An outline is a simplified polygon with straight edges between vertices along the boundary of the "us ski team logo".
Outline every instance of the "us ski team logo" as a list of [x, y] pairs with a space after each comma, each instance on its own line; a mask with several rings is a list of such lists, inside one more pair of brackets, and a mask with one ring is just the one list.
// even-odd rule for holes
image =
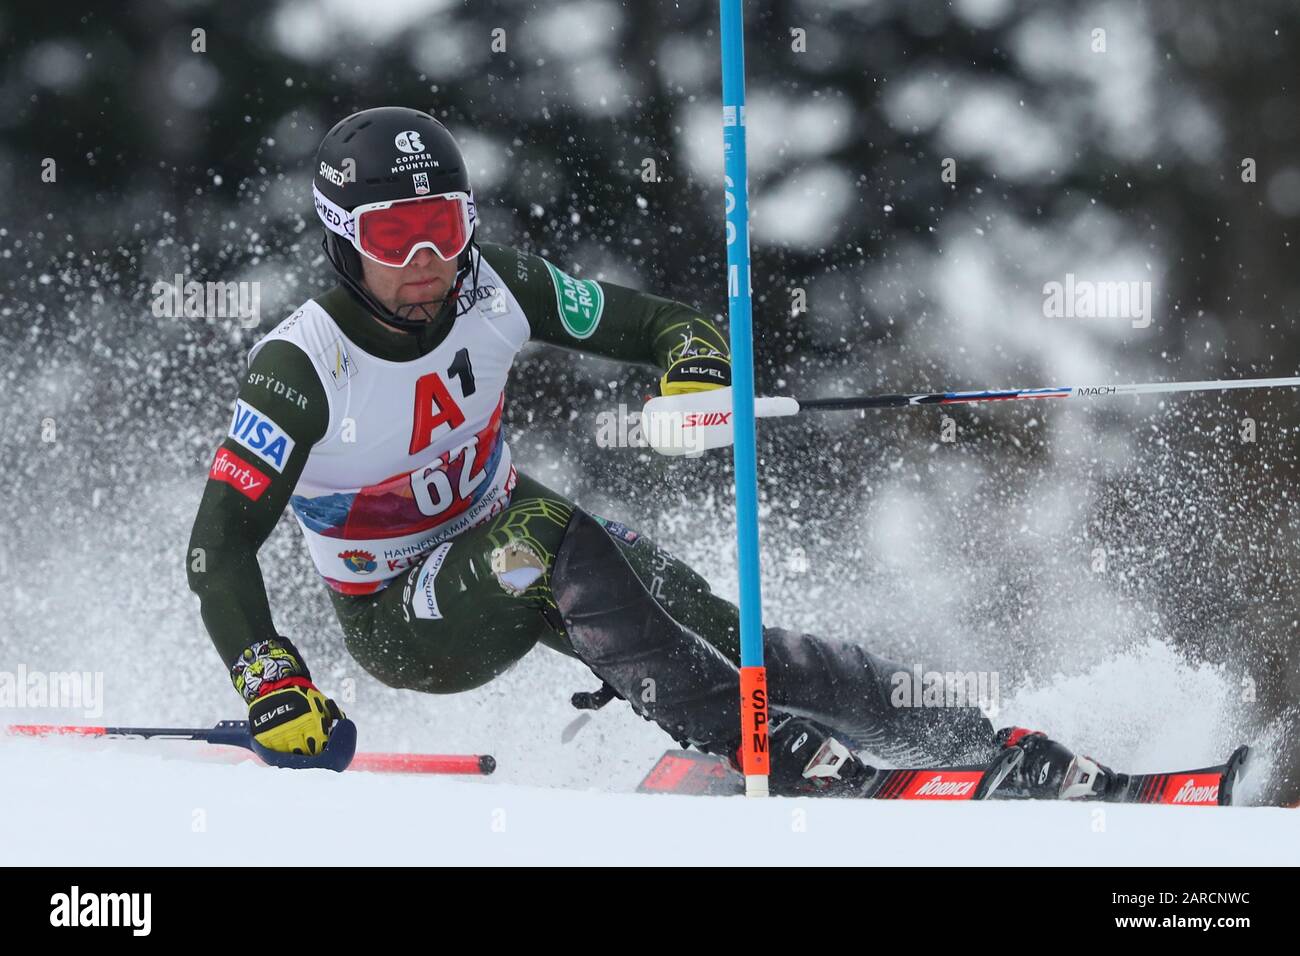
[[377, 564], [374, 555], [369, 552], [361, 550], [353, 550], [339, 553], [338, 557], [343, 561], [348, 570], [358, 574], [369, 574], [376, 570]]
[[587, 339], [596, 331], [603, 313], [604, 293], [597, 281], [574, 278], [557, 269], [546, 261], [556, 292], [558, 310], [563, 326], [570, 335], [577, 339]]
[[429, 178], [427, 172], [417, 172], [413, 174], [414, 191], [418, 195], [422, 195], [430, 192]]

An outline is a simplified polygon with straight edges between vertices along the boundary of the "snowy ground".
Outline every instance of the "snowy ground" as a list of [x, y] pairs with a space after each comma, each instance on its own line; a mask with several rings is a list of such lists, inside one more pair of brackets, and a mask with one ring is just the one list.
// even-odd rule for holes
[[[501, 767], [493, 777], [473, 779], [273, 770], [248, 763], [243, 751], [184, 742], [0, 738], [0, 865], [244, 864], [282, 829], [302, 862], [329, 864], [597, 863], [639, 865], [727, 863], [926, 863], [1108, 865], [1300, 864], [1300, 812], [1252, 805], [1269, 776], [1277, 742], [1275, 734], [1248, 736], [1237, 724], [1231, 672], [1188, 662], [1159, 641], [1150, 641], [1053, 680], [1023, 685], [1008, 698], [998, 721], [1043, 727], [1123, 770], [1162, 771], [1217, 764], [1239, 743], [1250, 742], [1255, 754], [1230, 809], [1000, 802], [960, 804], [648, 796], [631, 792], [669, 740], [621, 703], [577, 719], [563, 698], [592, 684], [577, 664], [559, 655], [535, 652], [502, 679], [514, 704], [502, 708], [497, 686], [446, 699], [361, 685], [350, 711], [361, 729], [361, 749], [495, 754]], [[31, 710], [6, 713], [6, 722], [161, 723], [158, 703], [134, 699], [97, 717]], [[576, 719], [577, 733], [561, 734]]]
[[304, 864], [595, 864], [628, 865], [857, 863], [863, 865], [924, 865], [940, 859], [957, 865], [1300, 864], [1300, 813], [1279, 808], [1193, 808], [1025, 803], [939, 804], [813, 800], [673, 797], [535, 787], [494, 780], [274, 770], [252, 765], [208, 762], [220, 750], [203, 744], [8, 740], [0, 741], [0, 776], [4, 781], [4, 811], [0, 816], [0, 862], [11, 865], [241, 865], [264, 853], [277, 828], [294, 847], [295, 860]]
[[[1300, 817], [1295, 811], [1247, 806], [1223, 809], [1024, 804], [952, 805], [651, 797], [631, 792], [670, 740], [620, 702], [581, 716], [568, 705], [570, 693], [599, 686], [583, 665], [541, 647], [484, 688], [444, 698], [385, 688], [345, 657], [322, 590], [291, 528], [263, 549], [278, 625], [312, 647], [314, 672], [357, 722], [363, 750], [494, 754], [500, 770], [487, 780], [292, 772], [195, 761], [218, 752], [203, 745], [0, 739], [0, 864], [245, 864], [270, 839], [292, 840], [299, 858], [312, 863], [881, 863], [1127, 864], [1300, 863]], [[862, 581], [829, 574], [781, 575], [779, 563], [763, 585], [771, 623], [804, 626], [912, 661], [951, 661], [954, 668], [993, 667], [1004, 683], [995, 725], [1033, 726], [1117, 768], [1141, 773], [1218, 764], [1241, 742], [1255, 748], [1250, 772], [1238, 787], [1239, 803], [1251, 804], [1284, 745], [1241, 692], [1248, 666], [1189, 659], [1143, 616], [1127, 616], [1093, 577], [1077, 580], [1063, 572], [1033, 605], [1043, 643], [1026, 650], [965, 625], [954, 605], [982, 591], [948, 568], [935, 575], [952, 594], [884, 578]], [[52, 564], [34, 584], [16, 583], [12, 618], [0, 621], [0, 670], [88, 672], [104, 678], [94, 709], [0, 707], [0, 724], [34, 722], [197, 727], [244, 715], [201, 628], [180, 562], [163, 560], [192, 513], [195, 488], [187, 496], [162, 492], [158, 525], [136, 531], [114, 521], [97, 525], [107, 552], [140, 554], [151, 572], [125, 594], [116, 576], [58, 574]], [[663, 520], [655, 530], [730, 595], [732, 528], [684, 529]], [[806, 552], [810, 568], [843, 567], [832, 543]], [[911, 622], [915, 644], [885, 635], [891, 616]], [[902, 556], [929, 561], [948, 552], [938, 549]]]

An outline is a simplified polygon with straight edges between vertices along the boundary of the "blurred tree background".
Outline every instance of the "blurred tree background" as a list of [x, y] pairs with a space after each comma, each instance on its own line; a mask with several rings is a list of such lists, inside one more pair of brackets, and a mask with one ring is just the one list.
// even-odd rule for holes
[[[141, 0], [119, 4], [22, 2], [0, 10], [0, 467], [11, 505], [0, 573], [16, 595], [0, 650], [71, 661], [64, 632], [91, 613], [104, 649], [208, 655], [178, 559], [246, 348], [330, 279], [310, 198], [311, 157], [323, 132], [353, 110], [394, 103], [431, 111], [457, 134], [469, 159], [486, 239], [527, 247], [580, 274], [622, 281], [724, 314], [717, 10], [713, 1]], [[1300, 368], [1295, 240], [1300, 223], [1300, 138], [1295, 88], [1300, 12], [1292, 1], [751, 0], [746, 5], [757, 372], [763, 393], [803, 395], [1292, 375]], [[775, 617], [907, 659], [999, 668], [1028, 704], [1042, 692], [1044, 721], [1069, 704], [1058, 678], [1089, 674], [1078, 710], [1110, 710], [1110, 724], [1063, 720], [1087, 744], [1139, 760], [1152, 727], [1186, 722], [1219, 747], [1242, 735], [1265, 742], [1277, 763], [1266, 801], [1300, 801], [1297, 631], [1294, 391], [953, 410], [958, 441], [943, 443], [935, 410], [825, 415], [761, 429], [767, 596]], [[647, 372], [531, 347], [516, 372], [509, 423], [521, 464], [594, 508], [628, 516], [704, 566], [729, 594], [729, 459], [667, 464], [642, 451], [596, 447], [596, 412], [640, 403], [653, 381]], [[152, 286], [180, 273], [186, 280], [260, 283], [260, 324], [154, 316]], [[1066, 278], [1152, 283], [1152, 322], [1045, 317], [1044, 284]], [[282, 527], [264, 561], [282, 627], [331, 627], [321, 595], [295, 610], [310, 569]], [[1141, 680], [1097, 670], [1127, 653]], [[219, 684], [215, 661], [204, 657], [193, 678]]]

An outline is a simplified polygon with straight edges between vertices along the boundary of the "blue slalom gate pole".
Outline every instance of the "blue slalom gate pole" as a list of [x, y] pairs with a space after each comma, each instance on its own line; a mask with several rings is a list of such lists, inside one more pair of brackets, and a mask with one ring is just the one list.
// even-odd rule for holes
[[737, 518], [741, 663], [740, 675], [742, 759], [748, 796], [767, 796], [769, 767], [767, 696], [763, 648], [759, 560], [749, 223], [744, 103], [745, 97], [742, 0], [720, 0], [721, 27], [723, 130], [727, 256], [734, 434], [734, 460]]

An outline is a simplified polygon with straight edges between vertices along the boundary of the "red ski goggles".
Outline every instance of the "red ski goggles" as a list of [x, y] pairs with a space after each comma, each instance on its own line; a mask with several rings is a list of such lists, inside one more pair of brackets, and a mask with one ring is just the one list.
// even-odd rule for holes
[[362, 205], [350, 211], [338, 206], [314, 188], [315, 207], [327, 228], [346, 239], [362, 254], [382, 265], [399, 268], [408, 264], [419, 249], [429, 248], [444, 261], [454, 261], [465, 249], [473, 233], [475, 218], [474, 200], [469, 193], [456, 192]]

